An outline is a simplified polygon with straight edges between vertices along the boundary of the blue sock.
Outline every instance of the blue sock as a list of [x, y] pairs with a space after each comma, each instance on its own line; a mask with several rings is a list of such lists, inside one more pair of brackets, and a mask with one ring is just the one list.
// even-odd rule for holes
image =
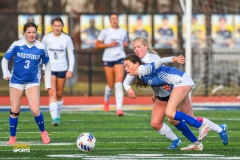
[[201, 128], [199, 127], [203, 124], [201, 123], [194, 118], [182, 112], [176, 111], [176, 113], [174, 117], [174, 120], [178, 120], [179, 121], [184, 122], [196, 128]]
[[45, 131], [44, 123], [44, 119], [42, 113], [39, 113], [41, 114], [37, 117], [34, 117], [35, 121], [36, 122], [38, 126], [40, 131], [42, 132]]
[[194, 142], [198, 141], [198, 139], [196, 137], [189, 128], [184, 122], [179, 122], [175, 127], [180, 131], [181, 131], [182, 134], [189, 140], [193, 143]]
[[9, 120], [10, 132], [10, 136], [16, 136], [16, 133], [18, 121], [18, 116], [17, 118], [13, 118], [10, 116], [9, 115]]

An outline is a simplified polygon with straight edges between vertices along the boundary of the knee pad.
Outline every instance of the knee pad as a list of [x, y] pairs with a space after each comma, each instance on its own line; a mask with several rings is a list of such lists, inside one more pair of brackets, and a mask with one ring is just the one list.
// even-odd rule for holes
[[20, 111], [17, 113], [12, 112], [10, 108], [10, 115], [17, 116], [20, 114]]

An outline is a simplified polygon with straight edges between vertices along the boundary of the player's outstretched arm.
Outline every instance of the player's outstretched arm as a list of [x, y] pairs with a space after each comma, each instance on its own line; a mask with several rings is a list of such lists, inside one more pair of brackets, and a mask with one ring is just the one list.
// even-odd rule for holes
[[173, 62], [176, 62], [180, 64], [184, 64], [185, 62], [185, 57], [182, 55], [177, 56], [173, 57]]
[[166, 57], [161, 58], [162, 63], [166, 63], [175, 62], [180, 64], [184, 64], [185, 62], [185, 57], [182, 55], [178, 56], [174, 56]]
[[136, 97], [135, 91], [131, 88], [130, 84], [131, 84], [135, 77], [136, 76], [130, 76], [128, 73], [127, 75], [123, 82], [124, 89], [125, 89], [127, 93], [129, 98], [135, 99]]

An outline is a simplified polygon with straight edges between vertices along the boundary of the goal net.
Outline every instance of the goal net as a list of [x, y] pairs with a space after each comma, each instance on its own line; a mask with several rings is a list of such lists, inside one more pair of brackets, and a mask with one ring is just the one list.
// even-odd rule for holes
[[[192, 76], [196, 85], [192, 92], [192, 100], [200, 102], [225, 102], [231, 105], [236, 105], [240, 106], [240, 67], [240, 4], [238, 0], [192, 0], [192, 25], [191, 29], [192, 63]], [[185, 28], [183, 21], [183, 34]]]

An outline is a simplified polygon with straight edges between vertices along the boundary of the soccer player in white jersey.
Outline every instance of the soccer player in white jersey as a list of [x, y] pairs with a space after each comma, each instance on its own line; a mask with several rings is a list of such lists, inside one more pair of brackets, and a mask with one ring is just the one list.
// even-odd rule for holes
[[109, 112], [109, 100], [112, 93], [112, 91], [115, 85], [116, 110], [116, 115], [119, 116], [123, 116], [124, 114], [122, 110], [123, 96], [124, 96], [122, 87], [122, 83], [124, 76], [124, 70], [123, 59], [126, 55], [123, 48], [128, 46], [127, 32], [119, 27], [118, 22], [118, 14], [113, 13], [109, 15], [111, 26], [110, 28], [107, 28], [101, 31], [97, 39], [96, 46], [96, 48], [102, 49], [105, 48], [102, 59], [106, 78], [107, 82], [107, 86], [105, 87], [104, 102], [104, 108], [105, 112]]
[[[12, 145], [17, 142], [16, 133], [18, 121], [18, 117], [20, 113], [21, 99], [24, 89], [27, 97], [30, 109], [39, 128], [43, 143], [46, 144], [50, 143], [50, 139], [45, 129], [44, 122], [44, 118], [39, 108], [40, 98], [40, 90], [41, 68], [41, 61], [46, 67], [46, 73], [45, 90], [49, 90], [51, 87], [51, 68], [48, 55], [44, 45], [40, 41], [36, 40], [37, 32], [37, 26], [33, 22], [29, 22], [24, 25], [23, 32], [25, 38], [14, 42], [7, 51], [2, 60], [2, 64], [3, 78], [6, 80], [10, 80], [9, 87], [10, 85], [10, 98], [11, 106], [9, 119], [10, 131], [10, 138], [8, 142], [9, 145]], [[14, 64], [11, 73], [8, 69], [8, 62], [13, 59]]]
[[[70, 37], [61, 31], [64, 25], [62, 19], [59, 17], [57, 17], [52, 20], [52, 24], [53, 32], [44, 36], [42, 40], [42, 41], [46, 46], [49, 55], [51, 66], [51, 75], [52, 73], [51, 80], [52, 88], [48, 91], [49, 97], [49, 104], [50, 112], [52, 119], [52, 126], [56, 126], [60, 125], [60, 116], [63, 103], [63, 92], [66, 79], [68, 79], [72, 77], [72, 76], [74, 65], [75, 60], [73, 51], [74, 49], [72, 41]], [[68, 56], [68, 61], [66, 56], [66, 55]], [[44, 65], [43, 68], [44, 70]]]
[[[170, 121], [176, 120], [174, 125], [179, 129], [186, 138], [193, 143], [187, 147], [180, 149], [183, 150], [202, 150], [203, 146], [201, 142], [203, 138], [207, 135], [207, 133], [210, 128], [208, 124], [201, 123], [194, 118], [186, 114], [182, 110], [182, 108], [185, 107], [185, 102], [188, 98], [188, 94], [194, 85], [194, 83], [191, 78], [185, 73], [173, 67], [163, 66], [159, 66], [161, 65], [161, 61], [141, 65], [142, 63], [141, 59], [136, 55], [131, 54], [127, 56], [124, 61], [125, 69], [130, 75], [134, 75], [138, 77], [138, 81], [136, 85], [141, 87], [142, 86], [160, 87], [161, 86], [168, 85], [172, 88], [171, 92], [165, 111], [166, 116], [170, 119]], [[188, 128], [185, 123], [196, 128], [199, 128], [201, 134], [198, 139], [195, 136]]]

